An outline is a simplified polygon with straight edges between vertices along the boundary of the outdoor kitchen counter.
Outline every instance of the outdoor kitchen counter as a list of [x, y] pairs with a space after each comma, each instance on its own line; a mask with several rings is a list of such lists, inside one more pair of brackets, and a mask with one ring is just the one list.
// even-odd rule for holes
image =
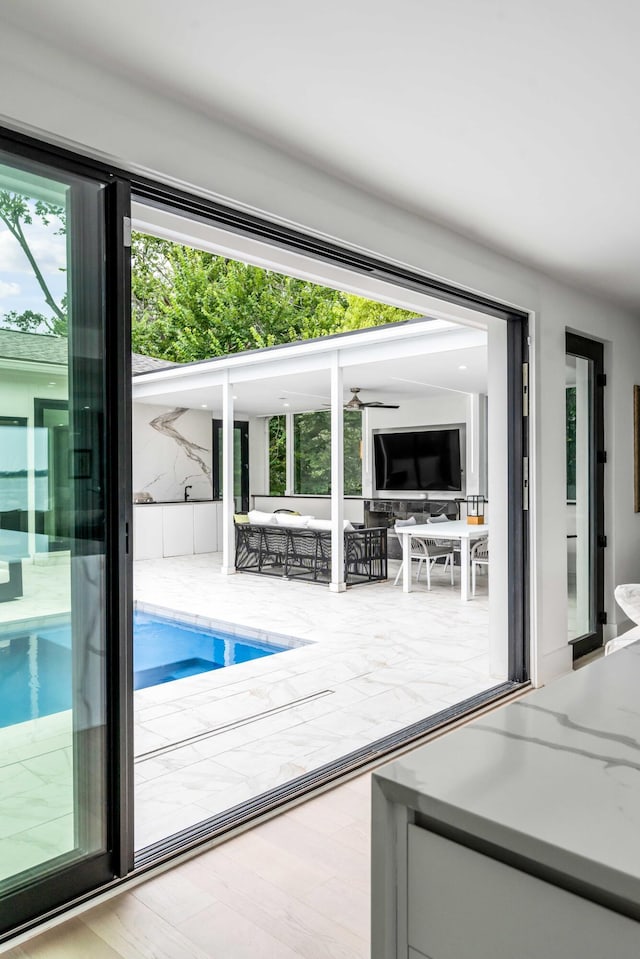
[[134, 558], [138, 560], [188, 555], [217, 551], [219, 547], [219, 531], [221, 527], [222, 504], [219, 500], [194, 500], [159, 503], [135, 503], [133, 509], [134, 517]]
[[547, 959], [615, 955], [617, 959], [640, 956], [640, 907], [640, 644], [634, 644], [493, 712], [385, 766], [373, 775], [373, 956], [379, 959], [400, 956], [452, 959], [543, 956]]

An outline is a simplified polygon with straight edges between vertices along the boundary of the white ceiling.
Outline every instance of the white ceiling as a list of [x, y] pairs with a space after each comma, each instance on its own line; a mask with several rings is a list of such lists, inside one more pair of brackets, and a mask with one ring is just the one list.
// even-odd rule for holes
[[[456, 393], [467, 394], [488, 392], [487, 348], [486, 335], [479, 331], [468, 333], [452, 330], [450, 345], [439, 344], [433, 353], [428, 336], [418, 354], [369, 361], [349, 363], [343, 370], [344, 382], [343, 398], [345, 403], [352, 398], [351, 386], [361, 387], [362, 402], [377, 401], [399, 404], [399, 422], [401, 426], [403, 403], [416, 399], [423, 401]], [[253, 379], [250, 371], [246, 379], [236, 381], [233, 386], [235, 415], [262, 416], [322, 409], [330, 404], [330, 374], [328, 369], [308, 369], [303, 372], [282, 373], [280, 365], [278, 375], [269, 376], [262, 373]], [[134, 401], [167, 407], [205, 408], [215, 416], [221, 415], [222, 390], [219, 382], [208, 382], [207, 369], [217, 370], [219, 363], [197, 364], [191, 367], [193, 375], [180, 380], [164, 379], [160, 372], [133, 377]], [[294, 369], [299, 364], [289, 359], [288, 366]], [[465, 347], [465, 340], [474, 344]], [[270, 354], [268, 350], [264, 357], [269, 360]], [[277, 363], [277, 351], [272, 358]]]
[[609, 0], [607, 4], [580, 0], [383, 0], [325, 0], [312, 6], [296, 0], [217, 0], [112, 0], [107, 4], [77, 0], [24, 0], [3, 6], [2, 16], [68, 51], [71, 57], [85, 56], [137, 82], [253, 132], [290, 153], [411, 210], [427, 215], [531, 264], [640, 308], [638, 159], [640, 148], [637, 96], [640, 85], [640, 5], [632, 0]]

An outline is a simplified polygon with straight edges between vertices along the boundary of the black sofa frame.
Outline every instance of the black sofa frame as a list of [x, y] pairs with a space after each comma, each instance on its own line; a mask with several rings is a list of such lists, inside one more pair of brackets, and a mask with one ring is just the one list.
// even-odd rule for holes
[[[331, 581], [331, 531], [310, 529], [305, 527], [293, 527], [239, 523], [235, 527], [235, 541], [236, 545], [235, 566], [236, 570], [290, 578], [298, 578], [325, 584]], [[344, 531], [344, 578], [347, 586], [387, 579], [387, 528], [364, 528]]]

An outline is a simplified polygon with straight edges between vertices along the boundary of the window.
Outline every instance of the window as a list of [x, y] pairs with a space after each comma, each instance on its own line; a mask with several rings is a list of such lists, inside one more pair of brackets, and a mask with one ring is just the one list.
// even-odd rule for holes
[[[329, 409], [292, 415], [293, 429], [294, 488], [290, 493], [306, 495], [330, 495], [331, 488], [331, 414]], [[362, 492], [362, 414], [358, 411], [345, 410], [344, 415], [344, 495], [359, 496]], [[286, 490], [286, 416], [280, 415], [269, 418], [269, 491], [271, 495], [283, 495]]]

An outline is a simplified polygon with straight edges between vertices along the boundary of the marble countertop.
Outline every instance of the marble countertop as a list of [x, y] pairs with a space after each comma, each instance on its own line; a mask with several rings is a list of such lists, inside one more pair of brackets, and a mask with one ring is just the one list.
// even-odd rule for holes
[[469, 844], [611, 907], [640, 918], [640, 643], [636, 643], [491, 713], [383, 767], [373, 775], [387, 799], [406, 805], [424, 815], [424, 822]]

